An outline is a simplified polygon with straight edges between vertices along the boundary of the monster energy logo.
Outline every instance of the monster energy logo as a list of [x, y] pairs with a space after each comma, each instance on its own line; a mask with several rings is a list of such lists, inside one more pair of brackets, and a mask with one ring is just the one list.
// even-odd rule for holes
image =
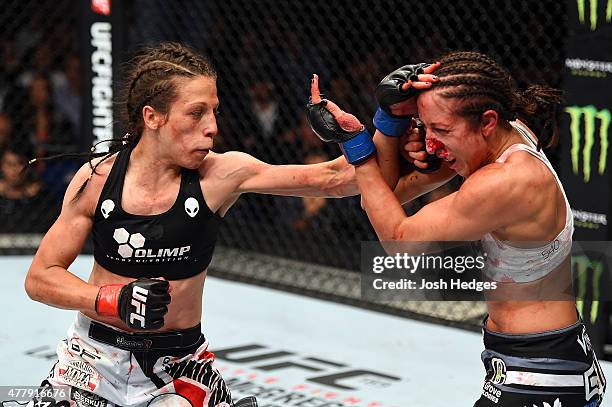
[[599, 120], [600, 124], [598, 136], [600, 141], [600, 151], [597, 169], [599, 174], [603, 175], [606, 169], [607, 161], [608, 139], [608, 131], [612, 117], [611, 112], [607, 109], [598, 110], [592, 105], [586, 106], [569, 106], [564, 109], [569, 113], [571, 120], [570, 126], [571, 140], [571, 148], [570, 152], [573, 172], [575, 175], [579, 175], [579, 152], [582, 141], [581, 122], [584, 117], [584, 145], [582, 150], [583, 178], [585, 183], [589, 182], [591, 175], [591, 154], [595, 143], [596, 125], [596, 120]]
[[[595, 31], [597, 27], [598, 11], [598, 0], [588, 0], [589, 8], [589, 17], [590, 27], [591, 31]], [[585, 24], [585, 4], [587, 0], [577, 0], [578, 16], [581, 24]], [[606, 11], [606, 21], [611, 23], [612, 19], [612, 0], [607, 0]]]
[[573, 269], [578, 278], [578, 288], [576, 304], [580, 314], [583, 318], [587, 317], [583, 314], [584, 306], [584, 300], [587, 294], [587, 283], [589, 274], [588, 271], [592, 270], [592, 297], [590, 315], [591, 324], [593, 324], [597, 321], [599, 309], [601, 289], [600, 286], [601, 278], [605, 270], [603, 261], [598, 259], [592, 260], [586, 255], [582, 255], [578, 256], [572, 256], [571, 260]]

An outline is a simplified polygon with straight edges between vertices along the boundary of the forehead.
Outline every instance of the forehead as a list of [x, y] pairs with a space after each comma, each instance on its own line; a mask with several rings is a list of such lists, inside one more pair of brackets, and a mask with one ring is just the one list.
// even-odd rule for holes
[[199, 76], [194, 78], [181, 78], [178, 80], [177, 91], [177, 98], [176, 102], [181, 104], [201, 102], [209, 104], [218, 104], [216, 82], [214, 78], [206, 76]]
[[439, 122], [444, 121], [451, 121], [457, 118], [454, 112], [454, 101], [442, 96], [440, 91], [436, 90], [430, 90], [432, 91], [427, 91], [420, 94], [417, 99], [417, 106], [420, 118], [426, 123], [433, 121]]

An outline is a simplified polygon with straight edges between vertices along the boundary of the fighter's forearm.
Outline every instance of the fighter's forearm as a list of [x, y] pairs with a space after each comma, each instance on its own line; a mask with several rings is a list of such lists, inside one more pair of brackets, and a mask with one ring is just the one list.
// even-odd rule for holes
[[344, 156], [341, 156], [325, 163], [325, 167], [321, 174], [319, 185], [324, 197], [344, 197], [358, 195], [359, 192], [356, 181], [354, 166], [349, 164], [346, 160]]
[[356, 168], [356, 173], [357, 181], [362, 197], [362, 204], [375, 231], [381, 241], [386, 241], [395, 240], [398, 235], [398, 229], [406, 217], [405, 213], [394, 193], [386, 183], [375, 160], [370, 160]]
[[55, 307], [65, 309], [78, 310], [95, 311], [95, 303], [99, 287], [87, 283], [58, 265], [44, 268], [31, 268], [27, 276], [25, 283], [25, 288], [28, 295], [33, 300]]
[[413, 200], [429, 192], [430, 192], [452, 180], [457, 174], [452, 170], [446, 164], [442, 164], [441, 169], [433, 173], [423, 173], [415, 170], [400, 177], [395, 188], [394, 193], [402, 205]]
[[391, 189], [395, 189], [399, 178], [399, 139], [395, 137], [388, 137], [376, 129], [373, 140], [376, 146], [377, 152], [376, 158], [382, 175], [386, 183]]

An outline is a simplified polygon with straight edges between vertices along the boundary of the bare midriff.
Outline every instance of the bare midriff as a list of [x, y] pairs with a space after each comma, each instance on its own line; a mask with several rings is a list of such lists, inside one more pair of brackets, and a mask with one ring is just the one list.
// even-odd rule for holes
[[487, 321], [487, 328], [491, 331], [510, 334], [524, 334], [537, 333], [564, 328], [573, 324], [577, 321], [577, 315], [575, 302], [571, 301], [505, 301], [501, 302], [497, 301], [488, 301], [488, 307], [489, 317]]
[[[203, 291], [206, 273], [202, 272], [192, 277], [179, 280], [169, 280], [171, 301], [168, 307], [168, 312], [165, 316], [164, 321], [164, 325], [161, 329], [152, 331], [133, 330], [127, 327], [127, 325], [117, 318], [100, 317], [94, 312], [82, 312], [83, 314], [92, 319], [115, 327], [128, 332], [161, 332], [188, 329], [195, 326], [200, 323], [202, 315], [202, 309]], [[93, 285], [100, 286], [111, 284], [127, 284], [135, 280], [133, 278], [125, 277], [113, 273], [103, 268], [95, 261], [94, 266], [88, 282]]]
[[498, 283], [493, 295], [487, 295], [488, 314], [487, 327], [491, 331], [511, 334], [526, 334], [544, 332], [564, 328], [575, 323], [578, 317], [572, 287], [570, 263], [568, 258], [564, 263], [544, 277], [533, 282], [511, 283]]

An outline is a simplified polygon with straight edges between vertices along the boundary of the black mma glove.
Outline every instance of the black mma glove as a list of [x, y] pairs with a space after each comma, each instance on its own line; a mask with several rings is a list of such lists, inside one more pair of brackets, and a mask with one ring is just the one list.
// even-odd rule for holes
[[130, 328], [144, 330], [161, 328], [164, 324], [164, 316], [168, 311], [167, 306], [171, 300], [169, 293], [169, 283], [165, 280], [145, 278], [141, 278], [126, 285], [118, 284], [101, 286], [96, 299], [95, 308], [98, 315], [118, 318], [125, 322]]
[[[375, 94], [379, 107], [373, 119], [374, 126], [382, 133], [390, 137], [400, 137], [410, 128], [412, 115], [402, 116], [394, 115], [391, 111], [391, 106], [417, 96], [420, 91], [411, 86], [406, 91], [401, 88], [408, 81], [415, 82], [419, 81], [418, 75], [423, 74], [424, 69], [430, 65], [425, 63], [420, 64], [408, 65], [403, 66], [397, 69], [382, 79], [376, 89]], [[429, 166], [425, 169], [417, 168], [417, 171], [424, 173], [434, 172], [440, 168], [442, 160], [434, 155], [428, 155], [425, 161]], [[425, 138], [425, 129], [422, 123], [417, 119], [417, 126]]]
[[418, 75], [424, 73], [423, 69], [430, 64], [421, 63], [414, 65], [406, 65], [399, 68], [387, 75], [378, 85], [375, 91], [375, 96], [378, 103], [379, 107], [373, 119], [374, 126], [382, 133], [391, 137], [401, 137], [410, 126], [411, 122], [411, 116], [400, 116], [394, 115], [391, 111], [391, 106], [417, 96], [418, 90], [412, 87], [404, 91], [402, 87], [406, 82], [410, 81], [414, 82], [418, 81]]
[[[424, 162], [428, 163], [428, 168], [416, 168], [417, 171], [423, 173], [429, 173], [437, 171], [441, 167], [442, 159], [438, 157], [434, 154], [428, 154]], [[426, 130], [423, 124], [419, 118], [415, 118], [416, 125], [415, 127], [419, 129], [420, 134], [422, 134], [424, 141], [426, 134]]]
[[320, 139], [326, 142], [338, 142], [345, 157], [350, 164], [357, 165], [364, 162], [373, 156], [376, 151], [375, 146], [369, 133], [356, 117], [343, 111], [334, 103], [328, 100], [320, 98], [318, 87], [318, 77], [314, 74], [311, 88], [312, 96], [310, 101], [307, 105], [307, 118], [312, 129]]

